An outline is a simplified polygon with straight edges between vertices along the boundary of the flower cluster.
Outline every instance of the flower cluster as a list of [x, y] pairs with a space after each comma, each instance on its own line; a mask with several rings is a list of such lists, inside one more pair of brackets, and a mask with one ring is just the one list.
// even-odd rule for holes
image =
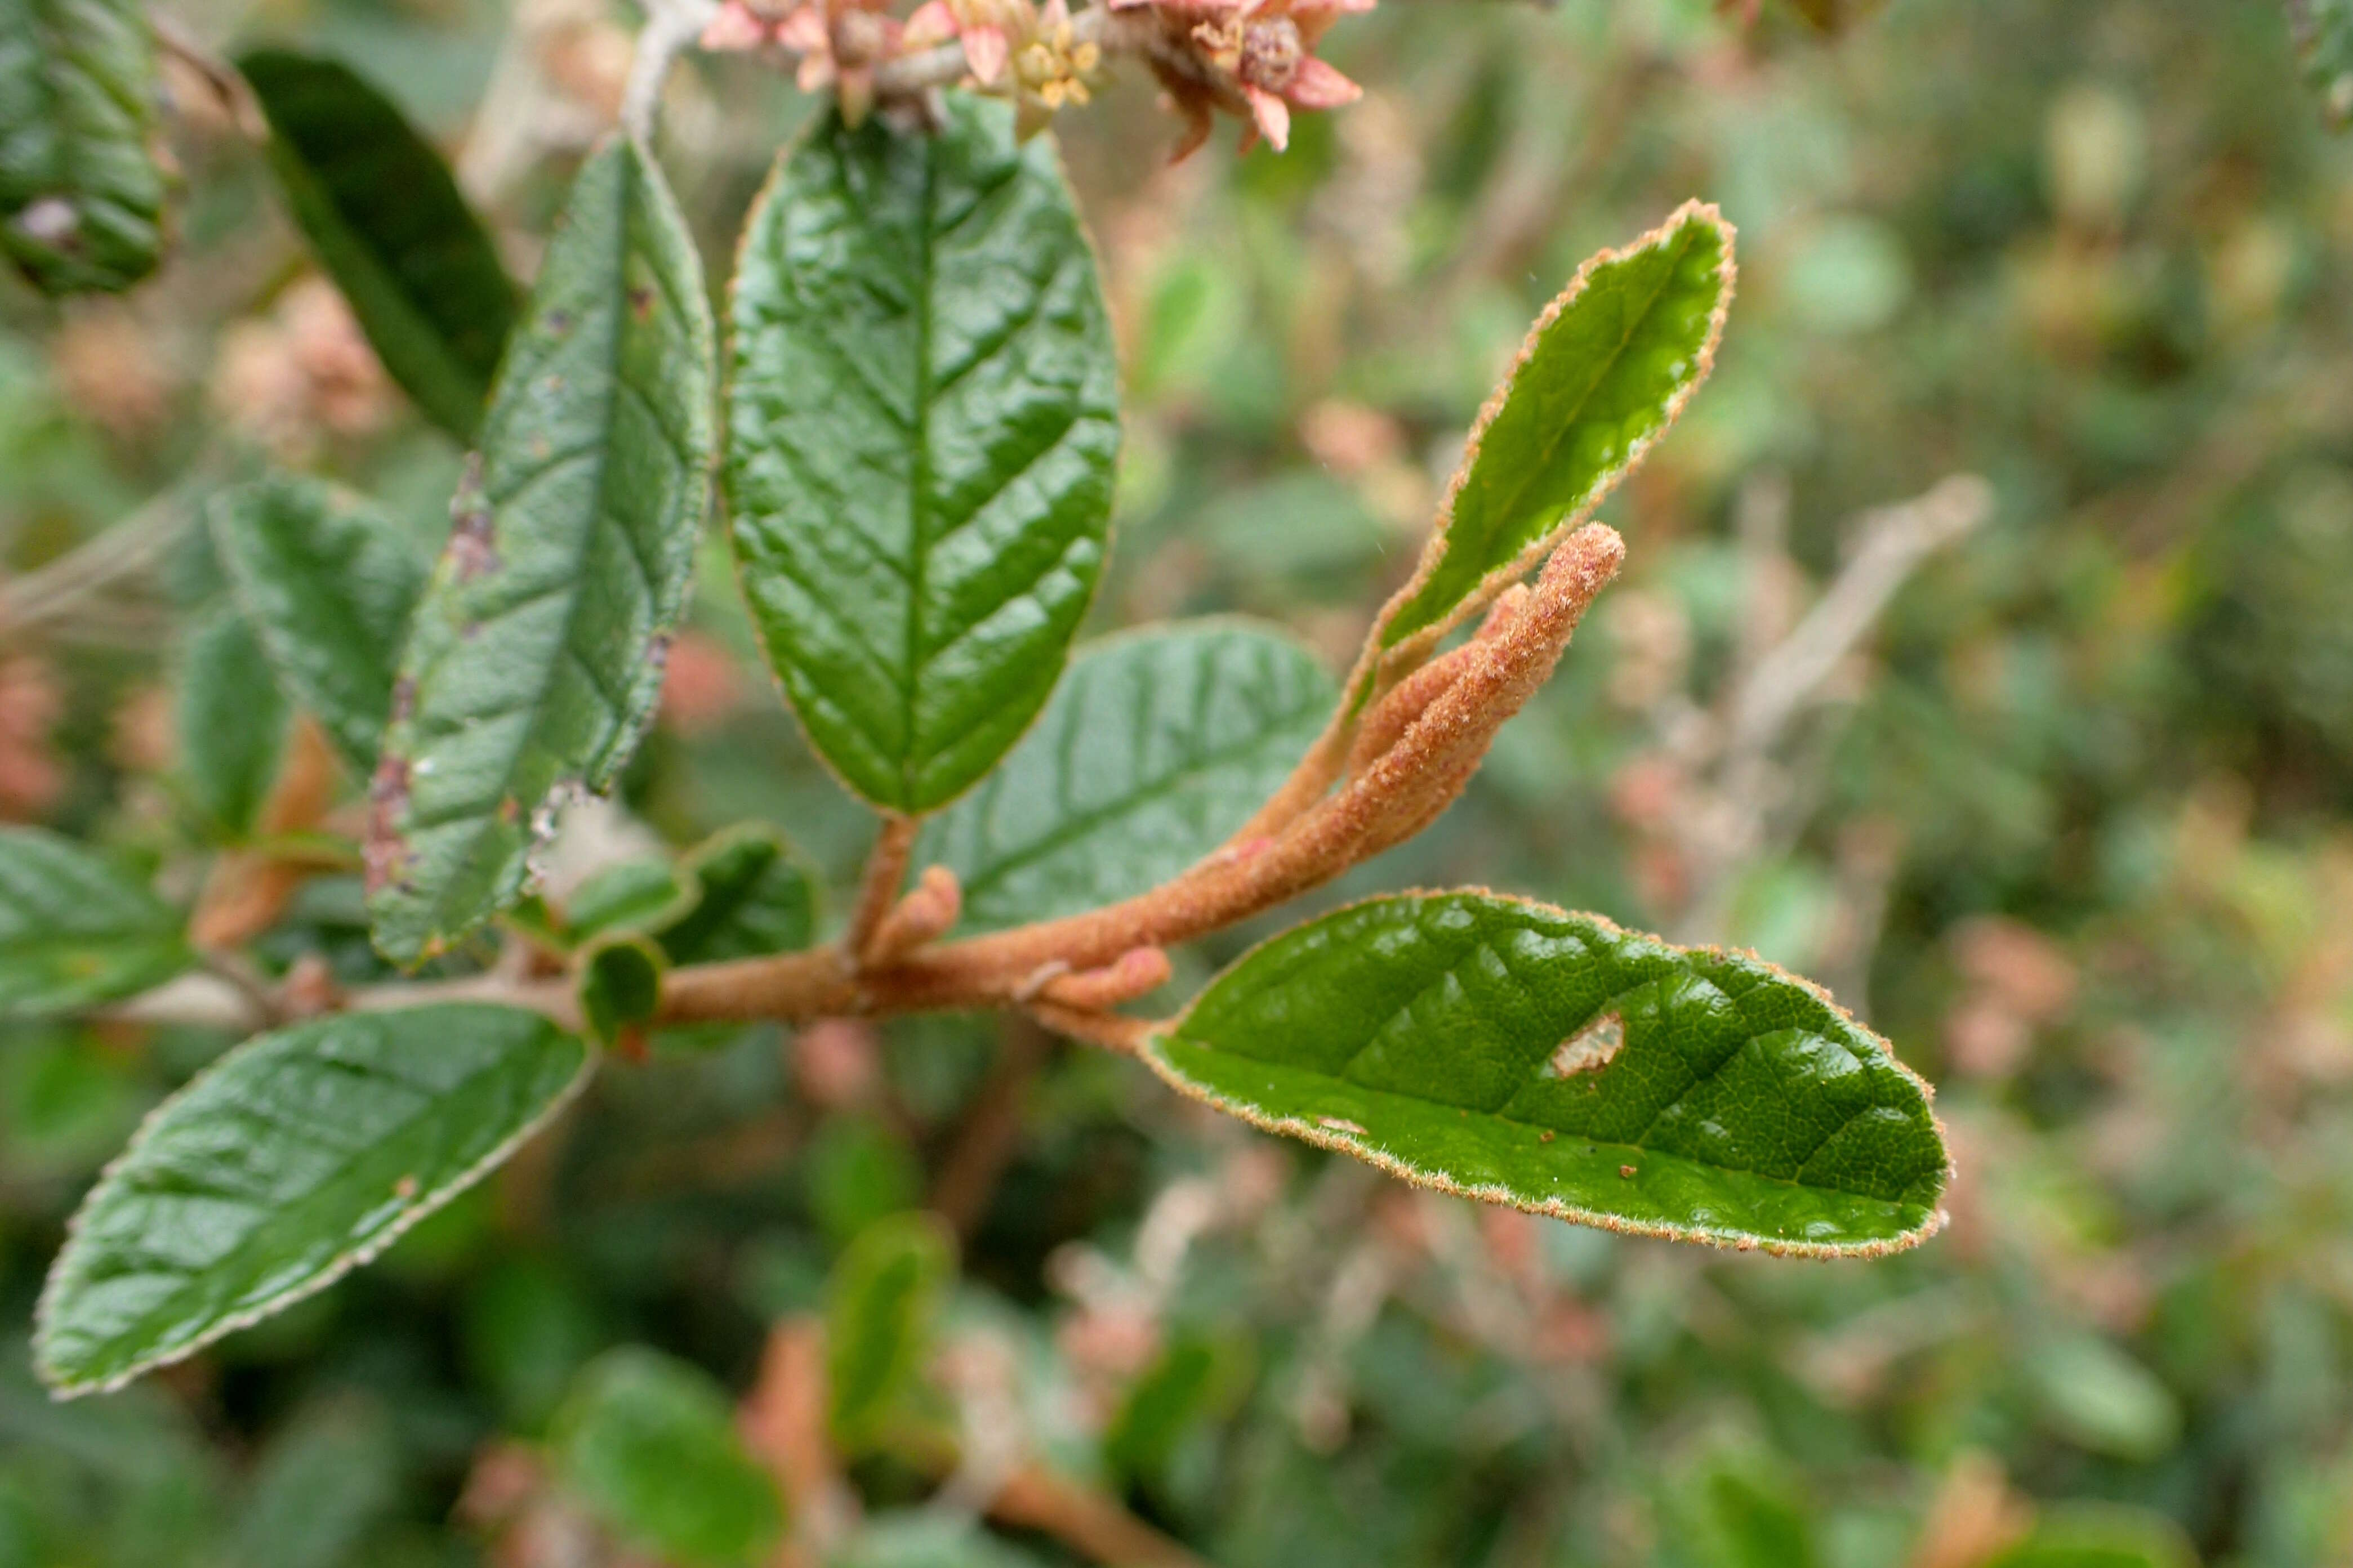
[[1245, 119], [1244, 150], [1261, 137], [1280, 151], [1287, 145], [1293, 110], [1331, 109], [1355, 100], [1362, 89], [1314, 53], [1325, 31], [1342, 14], [1371, 10], [1377, 0], [1108, 0], [1074, 16], [1064, 0], [926, 0], [903, 21], [887, 13], [887, 0], [809, 0], [786, 7], [769, 0], [726, 0], [701, 40], [709, 50], [767, 50], [793, 62], [803, 90], [836, 89], [845, 118], [857, 123], [892, 84], [925, 89], [954, 83], [1013, 99], [1022, 135], [1033, 134], [1062, 108], [1090, 101], [1090, 81], [1108, 51], [1136, 53], [1146, 60], [1187, 125], [1176, 154], [1180, 159], [1204, 142], [1220, 110]]

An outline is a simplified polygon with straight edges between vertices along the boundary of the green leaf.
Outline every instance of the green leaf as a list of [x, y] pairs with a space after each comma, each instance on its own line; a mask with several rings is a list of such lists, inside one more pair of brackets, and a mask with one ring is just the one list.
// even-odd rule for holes
[[44, 1379], [63, 1394], [109, 1390], [325, 1288], [497, 1166], [583, 1084], [592, 1058], [585, 1047], [535, 1014], [478, 1005], [438, 1005], [389, 1013], [337, 1015], [263, 1036], [224, 1056], [154, 1113], [83, 1203], [40, 1303], [35, 1353]]
[[181, 915], [82, 847], [37, 828], [0, 827], [0, 1016], [60, 1013], [99, 1005], [142, 991], [184, 971], [194, 962], [183, 938]]
[[953, 1241], [937, 1217], [923, 1211], [889, 1215], [870, 1226], [848, 1247], [828, 1287], [827, 1342], [830, 1431], [846, 1452], [871, 1447], [904, 1407], [930, 1352], [933, 1323], [955, 1265]]
[[1189, 1333], [1172, 1342], [1127, 1394], [1103, 1436], [1102, 1450], [1106, 1464], [1130, 1479], [1152, 1481], [1162, 1478], [1186, 1437], [1230, 1405], [1247, 1380], [1247, 1343], [1224, 1342]]
[[1091, 254], [1049, 142], [1016, 145], [1009, 106], [950, 94], [938, 135], [897, 135], [877, 115], [854, 131], [829, 116], [786, 157], [749, 219], [734, 285], [726, 486], [743, 583], [770, 659], [816, 748], [851, 787], [877, 805], [918, 814], [944, 805], [985, 774], [1024, 731], [1050, 695], [1103, 567], [1119, 429], [1114, 348]]
[[1712, 206], [1693, 203], [1631, 247], [1595, 256], [1536, 322], [1507, 382], [1480, 416], [1437, 531], [1412, 581], [1385, 613], [1378, 635], [1382, 648], [1430, 645], [1534, 565], [1567, 531], [1581, 524], [1668, 428], [1710, 370], [1734, 288], [1733, 229]]
[[343, 295], [388, 373], [434, 421], [463, 442], [473, 438], [516, 311], [516, 292], [486, 231], [466, 202], [440, 155], [376, 88], [337, 61], [267, 48], [244, 55], [238, 63], [270, 125], [269, 161], [297, 225]]
[[2062, 1504], [2045, 1510], [2027, 1538], [1989, 1560], [1987, 1568], [2193, 1568], [2200, 1559], [2177, 1525], [2161, 1515], [2114, 1505], [2078, 1502]]
[[526, 891], [529, 855], [568, 795], [607, 790], [633, 750], [659, 699], [664, 647], [690, 585], [697, 532], [708, 506], [714, 347], [699, 259], [652, 155], [631, 139], [614, 138], [582, 168], [494, 392], [480, 453], [455, 500], [453, 531], [414, 620], [375, 783], [370, 847], [370, 915], [379, 949], [402, 964], [429, 956]]
[[284, 756], [290, 714], [261, 645], [241, 614], [226, 605], [206, 618], [191, 637], [180, 673], [175, 721], [189, 795], [217, 835], [235, 841], [251, 835]]
[[377, 1405], [350, 1396], [310, 1406], [275, 1434], [259, 1460], [227, 1561], [280, 1568], [341, 1568], [400, 1505], [406, 1458], [397, 1434]]
[[818, 907], [817, 884], [773, 830], [749, 823], [715, 836], [688, 857], [683, 867], [695, 897], [691, 909], [658, 930], [660, 944], [673, 964], [701, 963], [804, 950], [814, 939]]
[[692, 904], [692, 897], [667, 860], [631, 859], [603, 868], [584, 880], [563, 904], [564, 935], [573, 942], [578, 943], [612, 931], [645, 932], [666, 925]]
[[224, 491], [208, 509], [211, 535], [238, 603], [261, 640], [284, 690], [319, 720], [344, 759], [364, 777], [373, 772], [389, 712], [401, 645], [424, 582], [425, 565], [399, 529], [375, 510], [331, 486], [306, 478], [280, 475]]
[[1924, 1086], [1886, 1047], [1805, 983], [1748, 955], [1675, 947], [1589, 917], [1480, 892], [1381, 898], [1327, 915], [1266, 942], [1223, 973], [1144, 1056], [1175, 1088], [1264, 1128], [1351, 1154], [1419, 1184], [1610, 1229], [1731, 1247], [1812, 1255], [1877, 1254], [1918, 1243], [1936, 1229], [1947, 1162]]
[[632, 1038], [639, 1040], [659, 1008], [666, 963], [659, 949], [641, 936], [623, 935], [601, 939], [581, 959], [576, 992], [583, 1019], [593, 1037], [604, 1046], [616, 1046]]
[[685, 1568], [748, 1568], [762, 1561], [782, 1531], [786, 1513], [772, 1479], [742, 1447], [725, 1393], [698, 1368], [646, 1348], [623, 1347], [607, 1352], [586, 1369], [554, 1421], [553, 1437], [561, 1474], [566, 1485], [630, 1544]]
[[2289, 0], [2289, 16], [2307, 83], [2320, 97], [2330, 123], [2340, 128], [2353, 121], [2353, 0]]
[[0, 0], [0, 247], [45, 292], [123, 289], [151, 272], [160, 257], [165, 178], [154, 154], [155, 108], [161, 97], [153, 43], [142, 9], [132, 0]]
[[945, 865], [958, 874], [964, 892], [963, 931], [976, 933], [1075, 913], [1146, 892], [1214, 850], [1275, 791], [1323, 727], [1336, 693], [1334, 683], [1313, 656], [1287, 637], [1241, 621], [1212, 620], [1111, 638], [1079, 657], [1037, 726], [993, 775], [924, 828], [914, 863]]

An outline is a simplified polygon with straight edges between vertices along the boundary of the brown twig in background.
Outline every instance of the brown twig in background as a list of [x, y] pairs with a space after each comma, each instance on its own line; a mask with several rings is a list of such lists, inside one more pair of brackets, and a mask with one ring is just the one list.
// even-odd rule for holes
[[1029, 1017], [1008, 1013], [999, 1029], [997, 1059], [965, 1110], [932, 1184], [928, 1206], [942, 1216], [964, 1241], [970, 1241], [1020, 1142], [1023, 1111], [1030, 1088], [1055, 1051], [1054, 1037]]

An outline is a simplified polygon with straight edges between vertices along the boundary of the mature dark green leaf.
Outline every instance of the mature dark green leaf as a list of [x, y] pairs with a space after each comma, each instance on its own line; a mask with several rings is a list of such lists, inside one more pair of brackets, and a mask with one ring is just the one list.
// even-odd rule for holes
[[385, 368], [427, 416], [462, 441], [472, 441], [516, 311], [516, 292], [489, 237], [438, 153], [375, 88], [340, 62], [267, 48], [244, 55], [238, 63], [270, 125], [269, 160], [295, 220], [344, 296]]
[[744, 1451], [724, 1392], [697, 1367], [653, 1351], [633, 1346], [610, 1351], [585, 1370], [554, 1422], [553, 1438], [564, 1482], [628, 1542], [683, 1568], [751, 1568], [761, 1562], [782, 1531], [785, 1510], [769, 1475]]
[[1379, 899], [1337, 911], [1268, 942], [1221, 975], [1145, 1058], [1176, 1088], [1262, 1127], [1352, 1154], [1419, 1184], [1617, 1230], [1789, 1254], [1875, 1254], [1917, 1243], [1936, 1229], [1947, 1162], [1925, 1089], [1885, 1046], [1809, 985], [1750, 956], [1672, 946], [1589, 917], [1485, 893], [1466, 892]]
[[612, 1046], [633, 1040], [639, 1042], [659, 1006], [666, 963], [659, 950], [643, 936], [621, 935], [600, 940], [580, 958], [576, 993], [583, 1019], [592, 1036], [602, 1045]]
[[192, 800], [216, 835], [235, 841], [251, 834], [284, 757], [290, 714], [259, 638], [237, 607], [224, 605], [205, 619], [191, 635], [180, 673], [175, 729], [180, 741], [184, 772]]
[[1734, 289], [1733, 229], [1713, 207], [1694, 203], [1631, 247], [1594, 257], [1536, 322], [1507, 382], [1482, 413], [1438, 528], [1413, 581], [1382, 618], [1380, 647], [1427, 646], [1533, 565], [1565, 531], [1582, 523], [1670, 426], [1709, 372]]
[[160, 256], [165, 178], [153, 152], [155, 110], [161, 97], [153, 40], [142, 8], [130, 0], [0, 0], [0, 247], [44, 291], [121, 290], [151, 272]]
[[40, 829], [0, 827], [0, 1016], [64, 1012], [123, 997], [171, 978], [194, 962], [182, 935], [182, 918], [151, 893], [79, 845]]
[[988, 772], [1047, 701], [1103, 566], [1118, 427], [1114, 349], [1091, 255], [1049, 142], [1015, 143], [1008, 106], [951, 94], [939, 135], [897, 135], [878, 115], [853, 131], [828, 116], [786, 158], [749, 220], [734, 287], [727, 490], [744, 584], [770, 658], [816, 747], [851, 787], [878, 805], [918, 813], [942, 806]]
[[818, 885], [773, 829], [748, 823], [715, 836], [688, 856], [683, 868], [695, 902], [684, 914], [660, 927], [657, 934], [665, 952], [675, 964], [707, 963], [802, 950], [814, 939], [818, 907]]
[[438, 1005], [390, 1013], [337, 1015], [263, 1036], [221, 1058], [153, 1116], [84, 1202], [42, 1298], [35, 1350], [44, 1379], [66, 1394], [112, 1388], [315, 1292], [376, 1255], [410, 1226], [495, 1168], [585, 1082], [591, 1058], [586, 1047], [537, 1015], [482, 1005]]
[[397, 527], [355, 499], [314, 479], [282, 474], [223, 492], [209, 507], [211, 537], [237, 598], [290, 697], [317, 717], [343, 756], [363, 775], [372, 773], [388, 715], [401, 645], [425, 578], [424, 562]]
[[963, 882], [965, 931], [986, 931], [1094, 909], [1148, 890], [1219, 847], [1282, 783], [1323, 726], [1335, 696], [1335, 683], [1309, 652], [1279, 633], [1239, 621], [1214, 620], [1112, 638], [1079, 657], [1035, 729], [985, 783], [927, 826], [916, 850], [916, 864], [946, 864]]
[[483, 431], [482, 451], [455, 500], [453, 531], [413, 622], [375, 784], [370, 846], [370, 910], [376, 943], [394, 961], [410, 964], [437, 952], [526, 890], [529, 854], [569, 795], [607, 790], [649, 721], [659, 691], [666, 639], [682, 607], [707, 498], [715, 433], [711, 408], [714, 352], [699, 259], [653, 157], [631, 139], [615, 138], [584, 165], [502, 370]]
[[827, 1320], [829, 1425], [836, 1442], [848, 1451], [857, 1452], [873, 1443], [902, 1410], [928, 1353], [934, 1321], [954, 1267], [954, 1243], [936, 1216], [923, 1211], [889, 1215], [868, 1227], [846, 1251], [829, 1285]]

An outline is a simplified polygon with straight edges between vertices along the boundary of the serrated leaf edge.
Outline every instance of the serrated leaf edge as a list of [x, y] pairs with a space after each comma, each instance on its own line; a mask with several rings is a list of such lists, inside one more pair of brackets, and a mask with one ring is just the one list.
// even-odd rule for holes
[[581, 1066], [546, 1107], [463, 1173], [419, 1200], [379, 1236], [334, 1258], [317, 1273], [257, 1305], [212, 1324], [186, 1342], [146, 1355], [103, 1379], [75, 1380], [59, 1374], [42, 1350], [51, 1322], [65, 1256], [78, 1239], [92, 1197], [145, 1144], [159, 1120], [199, 1081], [227, 1068], [276, 1037], [277, 1030], [259, 1035], [227, 1052], [146, 1113], [123, 1149], [107, 1163], [68, 1222], [64, 1241], [51, 1265], [34, 1310], [33, 1367], [55, 1402], [117, 1392], [150, 1371], [181, 1362], [232, 1333], [252, 1327], [298, 1302], [321, 1292], [377, 1258], [412, 1228], [475, 1185], [550, 1123], [583, 1091], [601, 1059], [596, 1047], [573, 1037], [584, 1048]]
[[[1136, 1054], [1164, 1082], [1185, 1097], [1266, 1131], [1357, 1159], [1413, 1186], [1623, 1235], [1694, 1244], [1736, 1252], [1761, 1251], [1776, 1257], [1822, 1259], [1883, 1258], [1915, 1248], [1941, 1231], [1950, 1217], [1943, 1207], [1933, 1207], [1918, 1226], [1891, 1237], [1852, 1243], [1781, 1241], [1697, 1226], [1639, 1222], [1551, 1199], [1534, 1203], [1502, 1186], [1470, 1186], [1372, 1146], [1356, 1134], [1290, 1116], [1277, 1116], [1220, 1094], [1190, 1079], [1162, 1052], [1165, 1040], [1179, 1032], [1199, 998], [1181, 1013], [1155, 1026]], [[1377, 894], [1336, 907], [1314, 918], [1320, 921], [1367, 906], [1404, 900], [1471, 895], [1513, 904], [1545, 914], [1592, 921], [1612, 934], [1656, 941], [1682, 954], [1744, 959], [1810, 993], [1877, 1049], [1886, 1062], [1920, 1091], [1946, 1160], [1943, 1173], [1948, 1187], [1955, 1173], [1947, 1129], [1935, 1111], [1934, 1087], [1897, 1057], [1889, 1040], [1858, 1021], [1819, 984], [1767, 961], [1749, 949], [1679, 944], [1628, 929], [1600, 914], [1567, 910], [1532, 898], [1474, 887], [1440, 889], [1411, 889]], [[1295, 925], [1263, 938], [1219, 971], [1220, 979], [1268, 947], [1298, 929]]]

